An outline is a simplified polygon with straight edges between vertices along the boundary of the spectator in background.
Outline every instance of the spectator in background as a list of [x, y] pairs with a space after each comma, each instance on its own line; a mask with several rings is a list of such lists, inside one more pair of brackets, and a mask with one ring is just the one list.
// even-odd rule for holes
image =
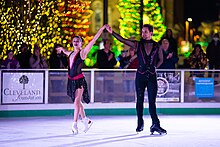
[[129, 63], [128, 50], [122, 50], [120, 56], [119, 54], [118, 58], [120, 65], [120, 67], [118, 68], [123, 69], [125, 66], [126, 65]]
[[[59, 53], [58, 48], [63, 46], [59, 44], [57, 44], [55, 45], [49, 60], [50, 69], [66, 69], [68, 66], [68, 61], [67, 57], [63, 52]], [[66, 89], [62, 87], [67, 87], [65, 86], [66, 84], [66, 80], [61, 79], [63, 78], [55, 79], [56, 78], [52, 79], [51, 80], [51, 86], [50, 90], [54, 92], [66, 92], [63, 90], [67, 90]], [[64, 73], [62, 72], [56, 71], [54, 72], [50, 72], [50, 76], [58, 77], [62, 77]], [[59, 102], [63, 100], [62, 98], [61, 98], [56, 100]]]
[[[191, 69], [205, 69], [205, 68], [207, 65], [207, 59], [206, 55], [203, 51], [200, 44], [196, 44], [194, 47], [194, 48], [188, 59], [188, 63]], [[204, 71], [193, 71], [190, 76], [203, 77], [204, 77]]]
[[174, 52], [169, 52], [169, 41], [167, 39], [163, 39], [162, 41], [161, 48], [163, 52], [163, 63], [160, 65], [159, 69], [175, 69], [175, 65], [178, 61], [179, 59], [176, 54], [172, 53]]
[[114, 54], [111, 50], [111, 44], [110, 40], [106, 39], [107, 40], [103, 40], [104, 44], [104, 49], [98, 51], [97, 56], [97, 67], [101, 69], [113, 69], [117, 62]]
[[36, 43], [34, 46], [34, 51], [33, 56], [32, 54], [29, 60], [30, 67], [33, 69], [44, 69], [48, 68], [48, 65], [45, 57], [42, 57], [40, 54], [40, 49], [38, 45]]
[[65, 54], [62, 52], [59, 54], [57, 53], [57, 49], [58, 47], [62, 47], [62, 45], [58, 44], [57, 43], [54, 47], [54, 49], [51, 55], [49, 60], [50, 68], [53, 69], [63, 69], [67, 68], [68, 64], [67, 58]]
[[[118, 58], [118, 59], [120, 63], [120, 69], [127, 68], [129, 67], [127, 66], [126, 68], [125, 66], [130, 64], [129, 61], [131, 57], [130, 46], [128, 46], [125, 44], [124, 43], [124, 48]], [[136, 37], [132, 36], [128, 39], [131, 40], [135, 40], [135, 38]]]
[[14, 58], [14, 52], [12, 50], [8, 50], [7, 53], [7, 58], [6, 59], [2, 61], [1, 66], [2, 69], [16, 69], [20, 68], [20, 65], [17, 59]]
[[169, 52], [171, 52], [172, 54], [172, 52], [177, 55], [178, 54], [177, 47], [177, 42], [175, 38], [173, 38], [173, 33], [171, 29], [167, 29], [165, 34], [161, 39], [160, 44], [161, 44], [163, 39], [167, 39], [169, 42]]
[[[103, 40], [104, 48], [105, 49], [99, 50], [98, 49], [97, 56], [97, 67], [101, 69], [113, 69], [117, 62], [117, 61], [114, 54], [111, 50], [111, 43], [109, 39], [105, 39], [107, 40]], [[104, 80], [104, 91], [110, 93], [114, 91], [114, 87], [111, 85], [114, 85], [114, 80]], [[99, 76], [103, 76], [103, 78], [112, 77], [115, 75], [111, 72], [100, 72]], [[107, 95], [103, 97], [102, 98], [102, 102], [112, 102], [113, 100], [113, 99], [111, 95]]]
[[[126, 57], [127, 61], [127, 63], [124, 67], [124, 69], [137, 69], [138, 67], [138, 60], [137, 55], [135, 49], [135, 48], [130, 47], [129, 50], [129, 56]], [[125, 72], [124, 71], [123, 76], [127, 79], [122, 82], [125, 84], [123, 84], [125, 92], [131, 92], [135, 91], [135, 80], [133, 74], [132, 76], [130, 72]], [[134, 98], [132, 97], [128, 98], [126, 98], [126, 101], [134, 101]]]
[[20, 68], [25, 69], [30, 69], [29, 60], [31, 56], [31, 53], [28, 49], [28, 45], [25, 43], [23, 43], [20, 48], [20, 52], [16, 57], [19, 62], [20, 66]]
[[[206, 50], [207, 57], [209, 61], [209, 69], [220, 69], [220, 44], [219, 35], [217, 32], [215, 35], [214, 33], [213, 39], [208, 45], [207, 49]], [[209, 77], [212, 77], [212, 72], [209, 72]], [[218, 77], [218, 75], [216, 72], [214, 76], [217, 77]]]
[[129, 53], [130, 55], [126, 58], [128, 58], [128, 62], [124, 67], [124, 69], [137, 69], [138, 67], [138, 60], [137, 55], [134, 48], [130, 47], [129, 49]]

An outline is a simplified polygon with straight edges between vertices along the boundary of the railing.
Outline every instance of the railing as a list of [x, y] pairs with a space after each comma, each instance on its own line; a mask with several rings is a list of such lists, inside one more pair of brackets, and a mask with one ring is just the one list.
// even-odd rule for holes
[[[67, 75], [67, 70], [63, 69], [55, 70], [51, 69], [39, 70], [23, 70], [0, 70], [1, 78], [1, 105], [22, 104], [59, 104], [72, 103], [71, 99], [66, 95]], [[202, 70], [180, 69], [174, 70], [158, 70], [158, 89], [157, 102], [170, 103], [181, 103], [204, 102], [220, 102], [220, 70]], [[108, 103], [135, 102], [136, 98], [135, 93], [135, 74], [136, 70], [132, 69], [83, 69], [86, 78], [91, 99], [91, 103]], [[145, 101], [147, 101], [147, 89], [145, 95]], [[212, 79], [208, 75], [212, 73]]]

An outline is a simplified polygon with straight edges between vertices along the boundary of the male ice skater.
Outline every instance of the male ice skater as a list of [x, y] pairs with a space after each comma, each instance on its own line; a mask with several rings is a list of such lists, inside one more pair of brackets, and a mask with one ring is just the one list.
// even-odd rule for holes
[[163, 55], [162, 51], [159, 47], [158, 43], [152, 40], [153, 30], [153, 26], [152, 26], [148, 24], [144, 24], [142, 30], [142, 37], [140, 41], [126, 39], [114, 32], [110, 26], [105, 27], [111, 35], [112, 34], [116, 39], [125, 44], [133, 48], [134, 48], [137, 53], [137, 55], [139, 63], [138, 68], [136, 73], [136, 77], [135, 81], [137, 98], [136, 107], [138, 123], [136, 130], [136, 132], [140, 132], [143, 131], [144, 127], [143, 113], [144, 103], [144, 95], [145, 89], [147, 86], [148, 95], [149, 107], [149, 111], [152, 121], [152, 126], [150, 127], [150, 131], [153, 135], [154, 131], [155, 131], [161, 134], [164, 133], [166, 134], [167, 132], [166, 130], [160, 127], [160, 122], [157, 115], [156, 110], [156, 106], [155, 101], [156, 103], [157, 87], [157, 79], [156, 68], [160, 66], [162, 64], [163, 60]]

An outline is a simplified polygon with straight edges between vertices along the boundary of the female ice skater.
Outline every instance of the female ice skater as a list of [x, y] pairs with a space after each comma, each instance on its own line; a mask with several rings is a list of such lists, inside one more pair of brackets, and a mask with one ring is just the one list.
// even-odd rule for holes
[[96, 40], [98, 39], [102, 32], [106, 27], [106, 25], [105, 25], [101, 28], [100, 28], [96, 35], [94, 37], [88, 44], [84, 49], [82, 49], [83, 39], [79, 36], [75, 36], [72, 41], [73, 47], [74, 47], [74, 51], [68, 51], [62, 47], [57, 48], [57, 52], [60, 53], [62, 52], [67, 55], [69, 59], [68, 74], [67, 95], [71, 97], [71, 98], [74, 103], [74, 121], [72, 127], [72, 131], [74, 134], [78, 134], [78, 129], [77, 124], [79, 116], [80, 114], [84, 125], [84, 132], [87, 132], [91, 125], [92, 125], [92, 121], [86, 117], [84, 109], [84, 107], [81, 100], [83, 96], [83, 100], [86, 104], [90, 102], [86, 81], [81, 69], [82, 69], [83, 62]]
[[148, 95], [149, 107], [149, 111], [152, 121], [152, 126], [150, 127], [150, 131], [153, 135], [154, 131], [155, 131], [161, 134], [166, 132], [167, 131], [160, 127], [160, 122], [157, 115], [156, 110], [156, 106], [155, 101], [156, 103], [157, 87], [157, 81], [156, 68], [160, 66], [162, 64], [163, 58], [162, 50], [160, 49], [159, 48], [158, 43], [152, 40], [153, 30], [153, 26], [152, 26], [148, 24], [144, 24], [142, 30], [142, 37], [140, 41], [126, 39], [114, 32], [110, 26], [105, 27], [111, 35], [112, 34], [116, 39], [125, 44], [133, 48], [134, 48], [137, 53], [138, 60], [139, 64], [137, 69], [135, 82], [137, 98], [136, 107], [138, 123], [136, 130], [136, 132], [140, 132], [143, 131], [144, 127], [143, 113], [144, 103], [144, 95], [145, 89], [147, 86]]

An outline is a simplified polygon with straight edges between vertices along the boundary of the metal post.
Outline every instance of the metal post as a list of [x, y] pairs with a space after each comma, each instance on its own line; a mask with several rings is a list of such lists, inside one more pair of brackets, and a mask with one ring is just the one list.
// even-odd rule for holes
[[[2, 90], [1, 87], [2, 89], [1, 84], [2, 86], [2, 81], [1, 77], [3, 76], [0, 76], [0, 90]], [[2, 99], [2, 95], [4, 94], [1, 94], [0, 99], [0, 104], [1, 106]], [[3, 75], [1, 73], [1, 69], [0, 71], [0, 75]]]
[[43, 103], [48, 104], [49, 94], [48, 96], [49, 91], [49, 87], [48, 89], [49, 85], [49, 80], [48, 82], [49, 78], [49, 71], [47, 70], [43, 71], [45, 72], [45, 91], [44, 100], [45, 102]]
[[104, 22], [103, 20], [104, 24], [107, 24], [108, 22], [108, 0], [104, 0], [104, 6], [103, 7], [104, 11], [103, 9], [104, 14], [103, 19], [104, 17]]
[[184, 101], [184, 77], [185, 71], [183, 70], [181, 70], [181, 84], [180, 97], [180, 102], [183, 103]]
[[[104, 0], [103, 10], [104, 14], [103, 12], [103, 16], [104, 22], [103, 20], [103, 25], [106, 24], [108, 24], [108, 0]], [[108, 34], [107, 30], [104, 30], [102, 36], [102, 38], [103, 40], [108, 39]]]
[[93, 81], [95, 81], [94, 77], [95, 77], [94, 71], [95, 70], [91, 69], [91, 101], [90, 99], [91, 103], [94, 103], [94, 95], [95, 89], [94, 91], [95, 82]]

